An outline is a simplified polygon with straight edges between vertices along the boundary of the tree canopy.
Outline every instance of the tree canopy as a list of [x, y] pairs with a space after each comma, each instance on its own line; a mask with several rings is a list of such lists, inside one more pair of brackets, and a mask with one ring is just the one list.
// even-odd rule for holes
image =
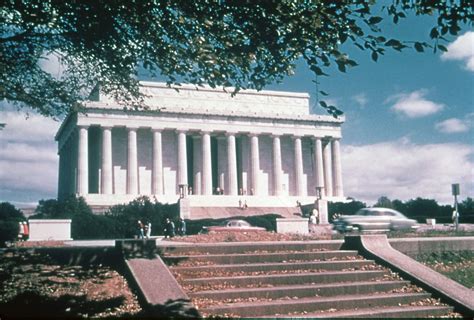
[[[150, 1], [134, 0], [120, 1], [6, 0], [0, 10], [0, 98], [14, 103], [21, 107], [27, 105], [44, 115], [56, 117], [78, 108], [89, 92], [98, 85], [104, 93], [110, 95], [128, 107], [141, 107], [143, 99], [138, 90], [137, 67], [142, 67], [153, 76], [164, 76], [169, 84], [189, 83], [200, 85], [234, 87], [236, 91], [248, 88], [260, 90], [270, 83], [277, 82], [293, 72], [297, 60], [302, 58], [316, 76], [326, 75], [326, 68], [335, 63], [341, 72], [357, 64], [340, 47], [346, 42], [365, 51], [376, 61], [388, 48], [400, 51], [409, 46], [420, 52], [431, 46], [435, 50], [447, 50], [440, 42], [446, 34], [456, 35], [464, 24], [472, 25], [473, 10], [471, 1], [389, 0], [381, 13], [373, 0], [307, 1], [289, 0], [263, 1], [200, 0]], [[396, 24], [410, 14], [436, 16], [436, 23], [427, 31], [433, 43], [409, 42], [387, 38], [380, 26], [383, 19], [390, 19]], [[58, 57], [64, 69], [61, 73], [52, 74], [43, 67], [45, 60], [52, 56]], [[321, 106], [334, 115], [341, 114], [340, 110], [321, 101]]]

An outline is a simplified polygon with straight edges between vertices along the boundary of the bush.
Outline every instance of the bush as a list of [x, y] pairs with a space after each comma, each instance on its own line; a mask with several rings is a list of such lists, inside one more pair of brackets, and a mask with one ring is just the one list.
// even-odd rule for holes
[[128, 204], [113, 206], [105, 215], [115, 220], [115, 233], [121, 237], [132, 238], [138, 234], [137, 220], [141, 220], [143, 222], [152, 222], [151, 235], [163, 235], [163, 228], [167, 217], [176, 222], [179, 217], [179, 207], [178, 203], [174, 204], [164, 204], [157, 202], [152, 202], [148, 197], [144, 196], [134, 200]]
[[25, 220], [23, 213], [10, 203], [6, 202], [2, 202], [0, 205], [0, 247], [4, 247], [8, 241], [12, 241], [16, 239], [18, 235], [19, 231], [19, 222]]
[[165, 219], [169, 218], [176, 221], [179, 216], [179, 208], [178, 204], [163, 204], [156, 202], [151, 202], [149, 198], [145, 197], [140, 197], [128, 204], [113, 206], [104, 215], [94, 214], [83, 198], [78, 198], [72, 196], [61, 201], [55, 199], [41, 200], [35, 211], [37, 213], [30, 218], [41, 219], [72, 219], [71, 228], [71, 235], [73, 239], [103, 239], [132, 238], [138, 233], [137, 224], [137, 220], [148, 221], [152, 223], [152, 235], [162, 234], [163, 227]]
[[44, 200], [40, 200], [38, 205], [35, 211], [35, 215], [30, 218], [35, 219], [71, 219], [71, 235], [73, 239], [106, 239], [114, 236], [114, 234], [109, 231], [114, 229], [114, 221], [107, 217], [93, 214], [91, 209], [82, 197], [77, 198], [72, 196], [60, 201], [55, 199]]

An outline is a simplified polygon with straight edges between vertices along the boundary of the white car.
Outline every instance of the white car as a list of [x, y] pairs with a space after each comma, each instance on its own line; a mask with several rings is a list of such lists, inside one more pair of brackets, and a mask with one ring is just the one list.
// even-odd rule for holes
[[379, 231], [402, 230], [413, 230], [419, 227], [416, 220], [410, 219], [406, 217], [396, 210], [385, 208], [364, 208], [357, 211], [355, 215], [344, 215], [333, 221], [334, 229], [335, 229], [341, 232], [345, 232], [357, 230], [360, 231]]
[[266, 228], [251, 226], [247, 221], [241, 220], [226, 220], [222, 225], [218, 226], [206, 226], [202, 227], [202, 229], [200, 233], [217, 232], [224, 231], [236, 231], [240, 232], [240, 231], [244, 232], [249, 231], [266, 231]]

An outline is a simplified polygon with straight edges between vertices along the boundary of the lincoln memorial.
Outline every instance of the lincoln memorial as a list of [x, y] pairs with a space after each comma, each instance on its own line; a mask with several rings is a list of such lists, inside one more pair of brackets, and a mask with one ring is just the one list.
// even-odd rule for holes
[[244, 90], [233, 96], [231, 89], [200, 87], [185, 85], [174, 88], [155, 82], [141, 82], [141, 90], [146, 96], [145, 101], [146, 109], [127, 110], [107, 96], [99, 95], [95, 101], [87, 101], [84, 113], [70, 113], [63, 122], [56, 136], [58, 144], [59, 166], [58, 199], [73, 194], [81, 196], [92, 206], [98, 208], [125, 203], [144, 195], [163, 203], [180, 202], [181, 215], [187, 218], [210, 217], [214, 215], [230, 215], [245, 206], [251, 209], [265, 208], [269, 212], [293, 211], [297, 203], [306, 204], [313, 203], [318, 195], [329, 201], [343, 200], [340, 146], [342, 118], [311, 114], [308, 93]]

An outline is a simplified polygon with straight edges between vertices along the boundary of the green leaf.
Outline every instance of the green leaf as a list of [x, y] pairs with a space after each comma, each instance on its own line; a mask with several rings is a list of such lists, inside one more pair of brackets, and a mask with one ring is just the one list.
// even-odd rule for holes
[[368, 20], [369, 24], [375, 24], [380, 23], [383, 19], [384, 18], [377, 16], [373, 16], [375, 17], [372, 17]]
[[438, 37], [439, 35], [439, 33], [436, 27], [432, 29], [430, 33], [430, 37], [433, 39]]
[[373, 51], [371, 55], [372, 60], [376, 62], [377, 62], [378, 58], [378, 53], [375, 51]]
[[423, 43], [417, 42], [414, 44], [414, 48], [415, 48], [417, 52], [424, 52], [424, 48], [422, 44]]
[[438, 49], [440, 49], [442, 51], [446, 52], [449, 50], [443, 45], [439, 44], [438, 46], [437, 44]]

